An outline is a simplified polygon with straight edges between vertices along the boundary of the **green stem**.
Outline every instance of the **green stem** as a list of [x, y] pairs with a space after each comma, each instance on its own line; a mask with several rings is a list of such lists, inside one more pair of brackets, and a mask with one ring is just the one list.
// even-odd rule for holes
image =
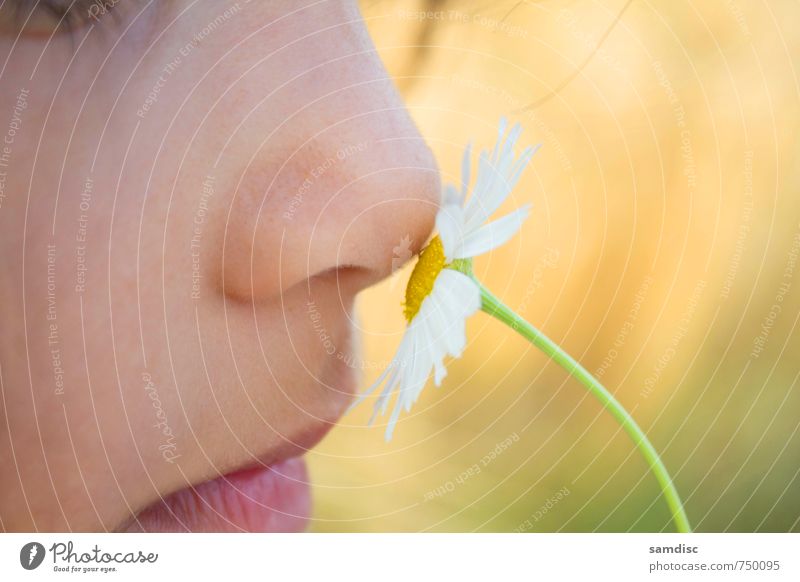
[[587, 388], [617, 420], [632, 439], [646, 460], [660, 485], [678, 531], [686, 533], [691, 532], [691, 527], [679, 495], [666, 468], [655, 449], [632, 417], [610, 392], [582, 366], [553, 341], [510, 309], [476, 280], [481, 290], [482, 310], [515, 330], [541, 350]]

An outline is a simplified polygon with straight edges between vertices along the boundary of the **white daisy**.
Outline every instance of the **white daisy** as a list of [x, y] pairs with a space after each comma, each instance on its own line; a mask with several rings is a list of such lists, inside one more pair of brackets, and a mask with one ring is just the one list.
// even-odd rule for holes
[[378, 412], [385, 414], [393, 392], [398, 392], [386, 431], [386, 439], [390, 440], [401, 409], [409, 411], [426, 384], [433, 369], [435, 385], [440, 386], [447, 373], [444, 364], [445, 356], [460, 357], [466, 345], [465, 323], [467, 318], [481, 308], [480, 288], [469, 275], [472, 258], [499, 247], [516, 234], [528, 214], [530, 205], [526, 205], [486, 225], [487, 220], [505, 201], [537, 148], [528, 147], [516, 159], [513, 150], [522, 128], [516, 123], [506, 135], [507, 121], [501, 118], [497, 142], [492, 152], [481, 151], [476, 181], [470, 197], [466, 200], [471, 174], [471, 147], [467, 146], [463, 155], [461, 192], [449, 184], [445, 189], [443, 202], [435, 220], [438, 233], [422, 251], [409, 280], [405, 296], [404, 311], [408, 325], [395, 356], [374, 384], [361, 394], [353, 405], [357, 405], [383, 384], [383, 389], [377, 400], [370, 424]]

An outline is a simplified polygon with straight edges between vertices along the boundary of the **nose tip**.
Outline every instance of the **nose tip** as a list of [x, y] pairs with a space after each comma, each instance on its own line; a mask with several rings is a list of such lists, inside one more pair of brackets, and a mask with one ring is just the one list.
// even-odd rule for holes
[[423, 246], [433, 230], [440, 201], [440, 175], [432, 153], [420, 136], [414, 138], [385, 140], [384, 146], [387, 150], [387, 160], [392, 160], [383, 172], [382, 184], [371, 197], [373, 201], [368, 207], [358, 203], [359, 212], [352, 217], [341, 239], [341, 254], [337, 263], [358, 265], [368, 271], [368, 285], [382, 280], [407, 263]]
[[335, 124], [304, 139], [295, 134], [284, 151], [271, 153], [264, 163], [251, 169], [237, 192], [226, 234], [223, 287], [226, 294], [239, 299], [265, 299], [317, 274], [340, 268], [351, 268], [362, 273], [356, 286], [363, 288], [385, 278], [411, 258], [425, 243], [433, 228], [440, 197], [440, 177], [435, 158], [403, 107], [367, 114], [346, 124]]

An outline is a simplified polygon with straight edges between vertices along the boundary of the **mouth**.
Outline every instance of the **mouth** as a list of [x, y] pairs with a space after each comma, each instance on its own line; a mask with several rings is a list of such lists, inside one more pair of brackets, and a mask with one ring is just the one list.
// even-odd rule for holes
[[305, 530], [311, 514], [311, 495], [305, 460], [301, 457], [294, 457], [269, 466], [239, 470], [202, 483], [177, 491], [141, 512], [123, 531], [130, 532], [299, 532]]
[[[299, 435], [285, 438], [283, 442], [259, 458], [258, 462], [170, 494], [140, 512], [119, 530], [125, 532], [300, 532], [306, 530], [312, 514], [312, 495], [304, 454], [319, 443], [332, 428], [345, 408], [341, 404], [332, 414], [333, 420], [318, 420]], [[356, 389], [357, 378], [354, 369], [341, 358], [333, 357], [325, 367], [325, 371], [319, 381], [328, 389], [352, 396]], [[344, 345], [350, 350], [352, 338], [349, 333]]]

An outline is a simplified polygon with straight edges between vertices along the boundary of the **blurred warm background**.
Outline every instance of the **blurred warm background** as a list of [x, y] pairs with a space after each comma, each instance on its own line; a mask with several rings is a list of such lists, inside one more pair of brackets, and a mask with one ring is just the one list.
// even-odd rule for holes
[[[470, 140], [480, 148], [491, 147], [500, 115], [524, 124], [523, 144], [543, 143], [506, 209], [530, 200], [535, 210], [520, 236], [498, 252], [475, 263], [479, 275], [494, 292], [565, 347], [614, 391], [650, 436], [674, 476], [694, 526], [701, 531], [800, 531], [800, 388], [800, 333], [800, 169], [798, 163], [800, 7], [795, 1], [746, 2], [742, 0], [691, 2], [602, 1], [470, 2], [365, 1], [363, 11], [378, 48], [439, 160], [445, 180], [458, 181], [462, 148]], [[310, 456], [316, 499], [315, 531], [656, 531], [672, 529], [656, 483], [630, 441], [577, 382], [495, 321], [480, 313], [468, 325], [470, 344], [463, 359], [452, 363], [442, 389], [427, 388], [415, 410], [402, 417], [392, 443], [383, 441], [383, 426], [365, 427], [371, 402], [349, 415]], [[400, 304], [408, 270], [361, 297], [365, 385], [374, 380], [397, 346], [403, 326]]]

